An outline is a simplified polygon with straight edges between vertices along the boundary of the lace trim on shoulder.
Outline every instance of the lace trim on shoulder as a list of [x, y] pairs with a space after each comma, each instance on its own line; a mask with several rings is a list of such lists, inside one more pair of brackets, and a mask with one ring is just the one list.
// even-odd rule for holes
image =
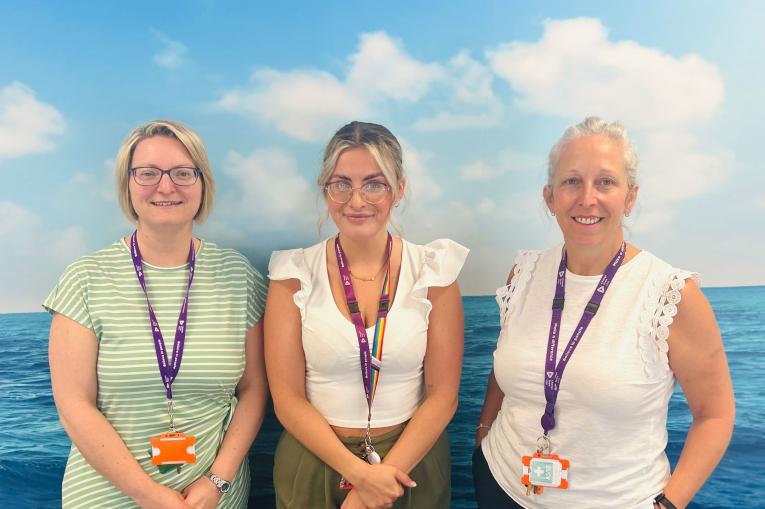
[[644, 364], [645, 371], [650, 380], [654, 380], [670, 374], [671, 370], [668, 359], [668, 349], [669, 327], [673, 322], [678, 310], [677, 306], [681, 300], [681, 291], [684, 287], [686, 279], [692, 278], [699, 284], [699, 274], [680, 270], [673, 270], [670, 275], [669, 280], [655, 281], [649, 288], [639, 320], [639, 345]]
[[539, 251], [520, 250], [514, 261], [513, 276], [509, 284], [501, 287], [496, 290], [496, 301], [499, 307], [500, 315], [500, 324], [504, 324], [507, 317], [515, 307], [514, 295], [523, 293], [523, 292], [531, 277], [535, 265], [540, 255]]

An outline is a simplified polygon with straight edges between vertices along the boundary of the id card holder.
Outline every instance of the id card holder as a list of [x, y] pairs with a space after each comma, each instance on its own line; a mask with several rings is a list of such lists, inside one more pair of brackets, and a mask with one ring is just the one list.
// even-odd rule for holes
[[153, 465], [162, 466], [179, 466], [196, 462], [196, 452], [195, 450], [196, 436], [188, 436], [181, 432], [167, 432], [154, 437], [150, 439], [152, 455], [151, 460]]
[[536, 494], [541, 494], [544, 487], [564, 489], [568, 489], [568, 471], [570, 463], [567, 459], [561, 458], [557, 455], [553, 454], [544, 454], [540, 452], [535, 452], [532, 456], [522, 456], [523, 469], [521, 481], [527, 488], [527, 494], [531, 494], [532, 490]]

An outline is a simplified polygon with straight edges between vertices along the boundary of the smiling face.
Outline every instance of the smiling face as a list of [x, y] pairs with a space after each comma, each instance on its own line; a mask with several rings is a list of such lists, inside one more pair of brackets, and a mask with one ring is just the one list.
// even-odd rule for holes
[[604, 135], [585, 135], [570, 141], [562, 148], [556, 169], [549, 185], [544, 187], [544, 197], [549, 209], [555, 216], [568, 246], [602, 246], [609, 249], [623, 241], [622, 219], [633, 207], [637, 195], [638, 185], [629, 188], [624, 159], [624, 149], [623, 144]]
[[[366, 202], [362, 197], [359, 188], [366, 184], [375, 182], [390, 185], [384, 176], [377, 162], [367, 149], [363, 147], [356, 147], [344, 150], [338, 159], [331, 177], [329, 183], [341, 181], [346, 182], [356, 189], [347, 203], [339, 203], [332, 200], [325, 190], [325, 199], [330, 215], [342, 236], [357, 239], [370, 238], [380, 234], [386, 230], [393, 203], [393, 196], [389, 188], [384, 197], [380, 202], [373, 204]], [[403, 193], [403, 180], [400, 184], [400, 192]]]
[[[200, 206], [203, 186], [201, 178], [189, 186], [177, 186], [165, 173], [158, 184], [151, 186], [142, 186], [137, 184], [132, 176], [128, 179], [131, 204], [138, 216], [140, 225], [147, 227], [165, 227], [169, 226], [190, 227]], [[159, 135], [141, 140], [135, 147], [130, 168], [153, 167], [165, 170], [177, 167], [195, 167], [194, 162], [183, 144], [174, 137]]]

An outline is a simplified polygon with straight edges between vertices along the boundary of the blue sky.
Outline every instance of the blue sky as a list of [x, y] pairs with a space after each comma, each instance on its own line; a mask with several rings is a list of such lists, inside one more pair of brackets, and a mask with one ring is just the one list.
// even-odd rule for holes
[[460, 282], [466, 294], [489, 294], [504, 280], [517, 248], [539, 248], [560, 241], [557, 226], [545, 215], [541, 200], [547, 151], [565, 127], [591, 113], [626, 123], [641, 156], [639, 205], [627, 223], [629, 240], [681, 267], [700, 271], [706, 286], [765, 284], [761, 253], [765, 251], [765, 174], [762, 170], [760, 125], [765, 109], [764, 35], [765, 9], [760, 2], [642, 2], [639, 9], [622, 2], [464, 2], [251, 3], [138, 1], [127, 4], [30, 2], [19, 5], [0, 2], [0, 220], [0, 312], [36, 310], [64, 267], [77, 257], [105, 246], [131, 229], [119, 212], [113, 189], [113, 159], [124, 136], [138, 123], [154, 118], [172, 118], [191, 125], [205, 140], [219, 185], [218, 204], [209, 221], [197, 230], [202, 237], [242, 250], [263, 270], [271, 250], [311, 244], [320, 237], [315, 224], [322, 211], [315, 182], [323, 146], [337, 127], [356, 118], [385, 124], [402, 140], [411, 187], [409, 202], [397, 219], [406, 237], [418, 243], [449, 236], [473, 249]]

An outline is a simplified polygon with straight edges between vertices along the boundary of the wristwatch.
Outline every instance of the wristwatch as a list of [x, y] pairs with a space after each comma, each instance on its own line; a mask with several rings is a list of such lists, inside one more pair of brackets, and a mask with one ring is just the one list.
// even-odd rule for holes
[[210, 471], [207, 471], [205, 475], [209, 478], [218, 489], [221, 494], [225, 494], [229, 491], [231, 487], [231, 483], [221, 478], [214, 474]]

